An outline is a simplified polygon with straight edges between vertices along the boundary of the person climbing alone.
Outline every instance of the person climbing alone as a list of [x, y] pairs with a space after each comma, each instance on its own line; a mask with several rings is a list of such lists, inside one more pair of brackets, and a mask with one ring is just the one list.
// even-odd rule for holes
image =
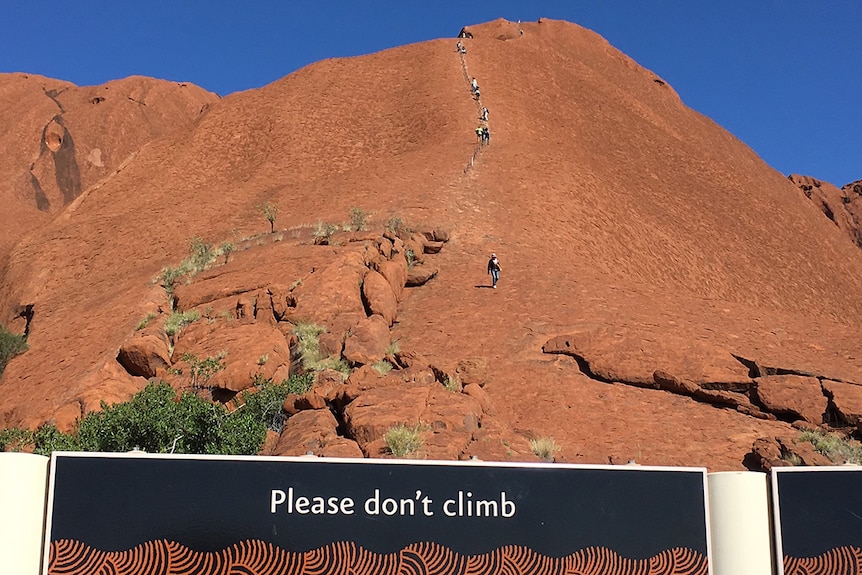
[[475, 77], [473, 77], [471, 83], [471, 89], [474, 93], [478, 93], [479, 88], [478, 87], [478, 83]]
[[483, 107], [482, 110], [482, 114], [481, 119], [486, 122], [487, 122], [488, 118], [488, 111], [487, 107]]
[[489, 273], [492, 278], [492, 288], [496, 289], [497, 284], [499, 277], [501, 266], [497, 257], [495, 253], [492, 253], [489, 260], [487, 268]]

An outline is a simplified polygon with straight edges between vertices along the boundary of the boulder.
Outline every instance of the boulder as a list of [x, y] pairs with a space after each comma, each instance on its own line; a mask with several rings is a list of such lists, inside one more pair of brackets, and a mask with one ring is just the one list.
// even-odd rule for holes
[[407, 276], [405, 282], [406, 287], [418, 287], [423, 285], [438, 275], [438, 268], [425, 265], [417, 265], [408, 269]]
[[696, 384], [686, 381], [682, 381], [678, 378], [662, 370], [656, 370], [653, 374], [653, 378], [659, 389], [682, 395], [693, 395], [699, 388]]
[[282, 286], [270, 286], [267, 291], [270, 301], [271, 307], [275, 321], [285, 321], [287, 315], [290, 310], [296, 306], [296, 301], [292, 293], [289, 289]]
[[450, 238], [449, 232], [440, 228], [436, 228], [433, 230], [424, 231], [423, 234], [428, 241], [442, 242], [443, 243], [448, 242]]
[[763, 406], [770, 412], [781, 415], [788, 414], [814, 424], [822, 424], [828, 401], [824, 395], [818, 378], [793, 375], [775, 375], [756, 378], [756, 394]]
[[442, 460], [455, 460], [462, 459], [462, 455], [472, 440], [472, 434], [462, 431], [447, 430], [434, 430], [430, 433], [424, 433], [422, 437], [422, 447], [417, 451], [417, 455], [427, 459]]
[[422, 261], [425, 247], [426, 239], [422, 234], [414, 233], [408, 239], [404, 240], [404, 254], [407, 259], [408, 263], [417, 263]]
[[464, 385], [463, 393], [471, 397], [476, 400], [483, 413], [489, 415], [495, 415], [496, 411], [489, 395], [482, 387], [474, 383]]
[[325, 409], [343, 393], [345, 386], [342, 382], [342, 374], [333, 370], [327, 369], [317, 374], [317, 378], [310, 390], [303, 394], [291, 394], [287, 396], [283, 404], [284, 411], [289, 415], [294, 415], [300, 411], [312, 409]]
[[319, 449], [314, 451], [314, 454], [323, 457], [356, 458], [364, 458], [364, 455], [358, 444], [354, 441], [343, 437], [338, 437], [329, 439]]
[[354, 365], [362, 365], [371, 364], [386, 357], [388, 347], [390, 343], [389, 324], [381, 315], [373, 315], [359, 321], [345, 338], [343, 354], [344, 359]]
[[429, 386], [437, 384], [436, 377], [432, 369], [426, 365], [416, 364], [393, 373], [405, 384], [409, 386]]
[[347, 436], [355, 440], [366, 454], [366, 448], [371, 442], [381, 439], [390, 428], [400, 424], [411, 426], [419, 425], [420, 419], [426, 408], [426, 403], [431, 391], [430, 387], [418, 387], [406, 389], [400, 389], [396, 387], [379, 387], [363, 392], [344, 409], [344, 417]]
[[423, 247], [424, 253], [429, 254], [435, 254], [439, 253], [443, 246], [445, 242], [426, 241]]
[[360, 289], [368, 269], [364, 264], [362, 252], [355, 248], [341, 248], [333, 256], [333, 261], [310, 274], [292, 292], [296, 302], [295, 307], [288, 309], [284, 317], [292, 323], [309, 322], [326, 327], [328, 332], [337, 334], [345, 332], [358, 318], [366, 316]]
[[390, 327], [396, 319], [398, 308], [398, 303], [391, 286], [387, 280], [377, 271], [370, 270], [365, 276], [362, 288], [362, 292], [369, 309], [372, 314], [376, 314], [382, 316]]
[[472, 384], [476, 384], [483, 387], [488, 380], [488, 360], [484, 357], [475, 357], [473, 358], [466, 358], [459, 361], [456, 366], [455, 373], [458, 378], [463, 385]]
[[279, 456], [294, 456], [305, 455], [310, 451], [315, 453], [330, 443], [339, 439], [337, 432], [338, 422], [329, 410], [314, 410], [310, 411], [303, 411], [291, 417], [286, 421], [280, 437], [272, 453]]
[[116, 359], [130, 375], [148, 378], [162, 375], [170, 366], [170, 352], [169, 347], [170, 343], [162, 328], [149, 327], [137, 332], [121, 346]]
[[377, 242], [377, 244], [379, 253], [386, 259], [390, 259], [392, 254], [392, 242], [384, 238]]
[[378, 267], [377, 271], [388, 281], [397, 300], [400, 300], [407, 280], [408, 270], [407, 260], [401, 255], [394, 255], [393, 259], [382, 262]]
[[839, 415], [847, 425], [851, 425], [856, 426], [862, 424], [862, 385], [854, 383], [841, 382], [825, 379], [822, 382], [823, 389], [830, 395]]
[[822, 466], [834, 464], [828, 458], [814, 450], [813, 444], [788, 437], [763, 437], [755, 440], [750, 451], [744, 458], [746, 467], [751, 470], [768, 472], [774, 467], [801, 466]]

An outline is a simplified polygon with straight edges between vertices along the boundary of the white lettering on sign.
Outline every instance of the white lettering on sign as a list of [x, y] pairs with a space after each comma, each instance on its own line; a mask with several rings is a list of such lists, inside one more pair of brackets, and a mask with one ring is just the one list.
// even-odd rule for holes
[[[285, 489], [272, 489], [270, 495], [270, 514], [279, 513], [305, 515], [354, 515], [355, 501], [349, 497], [324, 496], [299, 494], [292, 486]], [[475, 497], [472, 491], [459, 490], [456, 497], [446, 500], [438, 507], [446, 517], [490, 517], [512, 518], [516, 513], [516, 503], [507, 497], [506, 491], [499, 492], [499, 498], [481, 499]], [[436, 513], [432, 507], [434, 500], [417, 489], [412, 497], [385, 497], [379, 489], [374, 489], [373, 494], [364, 501], [361, 509], [369, 516], [420, 516], [431, 517]]]
[[516, 511], [516, 506], [514, 502], [507, 499], [505, 492], [500, 492], [500, 499], [499, 503], [495, 500], [474, 500], [472, 492], [459, 491], [456, 499], [448, 499], [443, 504], [443, 513], [449, 517], [502, 517], [506, 518], [513, 517]]
[[299, 514], [330, 515], [351, 515], [355, 512], [353, 499], [348, 497], [343, 498], [314, 496], [312, 497], [295, 495], [293, 487], [289, 487], [287, 491], [276, 489], [271, 490], [270, 505], [270, 513], [275, 514], [282, 505], [283, 511], [289, 514], [295, 513]]

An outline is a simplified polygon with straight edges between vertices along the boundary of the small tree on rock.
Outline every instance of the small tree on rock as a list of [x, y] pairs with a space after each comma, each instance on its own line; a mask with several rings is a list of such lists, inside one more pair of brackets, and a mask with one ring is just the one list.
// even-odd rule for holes
[[271, 233], [274, 233], [274, 223], [276, 219], [277, 215], [279, 211], [278, 205], [270, 202], [267, 202], [258, 206], [259, 212], [263, 215], [270, 224], [271, 229]]

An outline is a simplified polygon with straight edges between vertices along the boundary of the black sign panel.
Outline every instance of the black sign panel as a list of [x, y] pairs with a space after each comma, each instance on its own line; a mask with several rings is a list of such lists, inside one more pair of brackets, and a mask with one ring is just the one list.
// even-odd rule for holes
[[815, 573], [822, 575], [849, 575], [862, 573], [862, 469], [850, 467], [794, 467], [790, 468], [773, 468], [772, 483], [777, 559], [784, 575], [799, 575]]
[[636, 573], [648, 565], [664, 566], [662, 573], [707, 573], [705, 469], [688, 469], [399, 461], [86, 454], [55, 454], [52, 463], [48, 539], [48, 573], [150, 573], [167, 564], [193, 565], [187, 573], [402, 573], [407, 561], [421, 572], [460, 573], [500, 572], [504, 563], [510, 573], [562, 573], [574, 568], [595, 568], [589, 573]]

